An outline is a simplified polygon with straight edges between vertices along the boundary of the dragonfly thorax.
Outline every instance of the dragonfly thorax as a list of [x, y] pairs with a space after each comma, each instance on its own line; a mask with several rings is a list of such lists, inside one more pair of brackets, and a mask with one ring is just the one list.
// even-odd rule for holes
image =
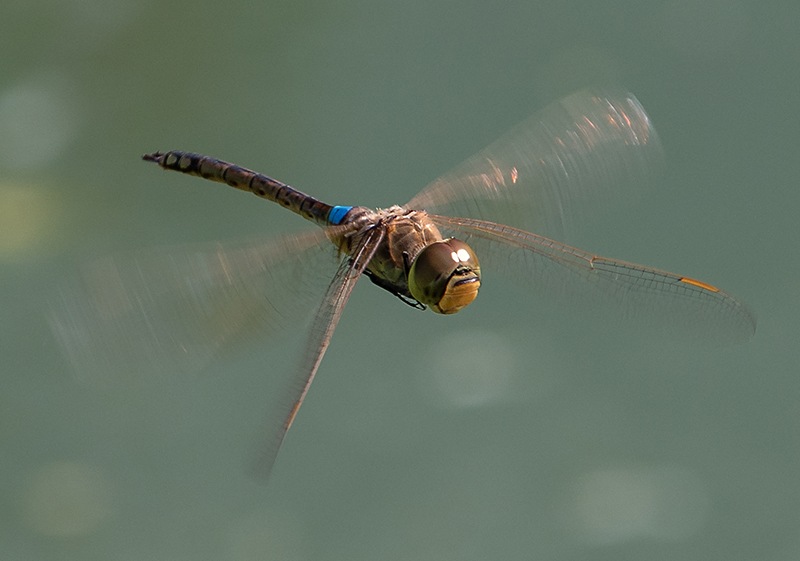
[[408, 283], [409, 289], [414, 298], [437, 313], [448, 314], [456, 313], [474, 300], [480, 287], [480, 266], [474, 251], [463, 241], [454, 238], [450, 238], [429, 244], [414, 259], [408, 274]]
[[394, 206], [386, 209], [374, 210], [363, 207], [355, 207], [347, 213], [341, 224], [352, 228], [351, 234], [342, 235], [334, 242], [344, 251], [351, 254], [358, 245], [361, 237], [376, 229], [383, 230], [384, 234], [364, 273], [375, 284], [397, 296], [407, 303], [430, 307], [436, 313], [451, 314], [461, 310], [476, 298], [480, 284], [480, 269], [478, 260], [473, 250], [463, 241], [453, 238], [444, 239], [438, 228], [426, 212]]

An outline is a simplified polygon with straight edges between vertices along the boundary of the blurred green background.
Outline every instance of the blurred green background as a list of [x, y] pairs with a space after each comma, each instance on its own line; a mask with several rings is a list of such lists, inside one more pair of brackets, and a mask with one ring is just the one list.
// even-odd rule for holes
[[[387, 559], [794, 560], [800, 558], [800, 383], [798, 230], [800, 3], [738, 0], [639, 2], [273, 2], [7, 2], [0, 21], [0, 381], [0, 557], [10, 560]], [[612, 80], [634, 91], [653, 119], [667, 152], [667, 172], [653, 191], [618, 216], [599, 216], [570, 242], [592, 251], [687, 274], [722, 286], [748, 303], [760, 318], [757, 333], [747, 345], [718, 349], [678, 345], [627, 329], [608, 329], [602, 316], [535, 307], [524, 293], [486, 290], [469, 310], [450, 318], [418, 313], [364, 282], [356, 289], [308, 399], [265, 486], [246, 469], [258, 450], [271, 376], [292, 370], [300, 346], [269, 343], [223, 357], [200, 374], [91, 384], [72, 373], [47, 327], [48, 299], [81, 263], [103, 254], [179, 243], [224, 240], [303, 229], [303, 221], [257, 198], [154, 169], [138, 159], [143, 152], [180, 148], [215, 155], [270, 174], [332, 203], [383, 206], [401, 202], [528, 114], [576, 88]], [[466, 347], [470, 354], [453, 360], [451, 349]]]

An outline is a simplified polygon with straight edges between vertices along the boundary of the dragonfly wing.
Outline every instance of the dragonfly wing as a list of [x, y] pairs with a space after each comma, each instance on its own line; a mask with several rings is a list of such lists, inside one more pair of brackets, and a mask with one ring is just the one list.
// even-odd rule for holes
[[367, 232], [349, 255], [342, 260], [336, 275], [330, 283], [323, 299], [313, 319], [305, 347], [307, 350], [288, 395], [280, 402], [288, 407], [282, 412], [283, 420], [279, 430], [273, 434], [261, 456], [258, 466], [259, 473], [268, 476], [281, 445], [314, 379], [345, 306], [358, 280], [366, 268], [385, 236], [385, 231], [379, 227]]
[[429, 185], [405, 206], [445, 215], [462, 216], [501, 222], [561, 239], [589, 213], [595, 214], [600, 207], [614, 205], [634, 197], [663, 165], [662, 149], [650, 120], [640, 103], [632, 94], [619, 90], [592, 89], [580, 91], [548, 106], [519, 124], [493, 143]]
[[508, 276], [522, 282], [525, 287], [590, 310], [597, 307], [610, 318], [615, 314], [622, 319], [640, 321], [669, 336], [724, 344], [746, 341], [755, 333], [756, 318], [746, 306], [727, 293], [705, 282], [668, 272], [592, 254], [545, 237], [511, 227], [474, 219], [431, 216], [432, 220], [445, 232], [456, 234], [473, 247], [479, 255], [484, 285], [489, 285], [493, 271], [510, 269]]
[[329, 242], [326, 231], [319, 229], [303, 234], [283, 237], [269, 242], [259, 240], [240, 243], [186, 245], [105, 257], [88, 264], [72, 282], [65, 285], [51, 307], [50, 326], [78, 377], [97, 382], [118, 382], [147, 373], [193, 372], [201, 368], [225, 346], [258, 338], [267, 328], [312, 311], [312, 303], [326, 288], [323, 279], [335, 270], [338, 250]]

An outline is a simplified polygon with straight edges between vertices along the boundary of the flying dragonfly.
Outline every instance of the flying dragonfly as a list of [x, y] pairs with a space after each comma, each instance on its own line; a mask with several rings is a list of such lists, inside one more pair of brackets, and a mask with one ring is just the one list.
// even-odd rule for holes
[[[624, 189], [646, 180], [661, 161], [661, 148], [651, 121], [636, 98], [625, 90], [595, 89], [579, 91], [543, 109], [422, 190], [405, 205], [375, 210], [361, 206], [330, 205], [260, 173], [210, 157], [177, 150], [146, 154], [142, 158], [163, 168], [219, 182], [273, 201], [321, 227], [304, 234], [286, 236], [270, 243], [204, 247], [97, 261], [86, 273], [81, 297], [70, 296], [52, 320], [53, 329], [77, 369], [91, 362], [109, 370], [123, 360], [154, 363], [176, 360], [200, 365], [243, 332], [256, 333], [264, 315], [293, 315], [293, 306], [310, 298], [293, 296], [304, 291], [321, 297], [309, 330], [302, 364], [293, 374], [293, 388], [281, 404], [284, 408], [264, 461], [269, 471], [319, 368], [350, 295], [362, 276], [412, 307], [441, 314], [454, 314], [473, 303], [486, 279], [502, 272], [522, 284], [524, 290], [549, 290], [590, 302], [609, 304], [625, 317], [643, 318], [670, 331], [698, 333], [723, 342], [742, 342], [754, 335], [756, 320], [747, 306], [705, 281], [597, 255], [530, 231], [558, 233], [581, 219], [580, 208], [590, 211], [629, 195]], [[318, 268], [329, 266], [324, 288], [314, 288]], [[317, 258], [323, 253], [334, 259]]]

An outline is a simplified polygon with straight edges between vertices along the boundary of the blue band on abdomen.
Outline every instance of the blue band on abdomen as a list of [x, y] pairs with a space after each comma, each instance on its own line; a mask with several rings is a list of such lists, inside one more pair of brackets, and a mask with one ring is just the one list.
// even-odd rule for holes
[[329, 213], [327, 218], [329, 222], [333, 225], [339, 225], [343, 219], [346, 214], [354, 207], [350, 206], [333, 206]]

